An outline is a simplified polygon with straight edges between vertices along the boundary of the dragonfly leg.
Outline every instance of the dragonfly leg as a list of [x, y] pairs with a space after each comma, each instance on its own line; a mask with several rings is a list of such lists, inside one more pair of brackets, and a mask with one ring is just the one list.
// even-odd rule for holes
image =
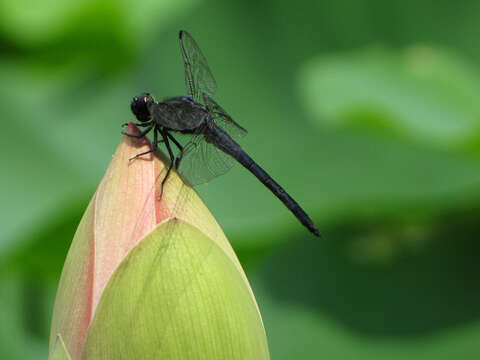
[[166, 174], [161, 183], [161, 189], [160, 198], [161, 196], [162, 198], [164, 185], [169, 175], [173, 165], [175, 161], [175, 157], [171, 148], [170, 145], [168, 138], [168, 132], [164, 131], [160, 131], [164, 142], [168, 151], [170, 159], [170, 163], [167, 171]]
[[162, 138], [162, 140], [158, 140], [157, 135], [157, 130], [155, 127], [154, 132], [154, 140], [152, 144], [152, 148], [150, 150], [137, 154], [133, 157], [129, 159], [130, 161], [135, 159], [143, 155], [145, 155], [153, 152], [157, 149], [158, 145], [158, 143], [160, 143], [164, 141]]
[[[178, 170], [182, 159], [184, 154], [184, 147], [177, 145], [179, 148], [180, 152], [178, 156], [176, 157], [175, 162], [175, 168]], [[191, 145], [193, 144], [188, 144]]]
[[183, 148], [182, 150], [179, 155], [179, 156], [176, 157], [175, 162], [175, 167], [178, 171], [182, 158], [183, 158]]
[[183, 147], [182, 146], [171, 134], [167, 132], [167, 136], [177, 147], [180, 151], [183, 151]]
[[130, 158], [129, 157], [129, 161], [139, 158], [140, 156], [148, 154], [153, 152], [152, 148], [151, 150], [150, 150], [137, 154], [134, 156]]
[[[152, 124], [150, 123], [152, 122], [148, 122], [146, 123], [133, 123], [138, 127], [146, 127]], [[127, 123], [122, 124], [122, 127], [125, 127], [129, 125], [129, 122], [125, 122]]]
[[132, 134], [125, 131], [122, 132], [122, 134], [132, 137], [138, 138], [142, 138], [153, 128], [154, 124], [153, 123], [149, 125], [148, 128], [143, 131], [139, 134]]
[[183, 147], [171, 134], [167, 132], [167, 137], [176, 145], [180, 152], [180, 154], [175, 160], [175, 168], [178, 169], [180, 162], [181, 157], [183, 153]]

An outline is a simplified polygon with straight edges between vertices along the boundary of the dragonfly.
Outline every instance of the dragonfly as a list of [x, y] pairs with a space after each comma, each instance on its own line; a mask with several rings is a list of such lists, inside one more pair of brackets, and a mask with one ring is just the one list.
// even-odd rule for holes
[[[135, 124], [144, 129], [138, 134], [123, 133], [141, 139], [153, 130], [153, 142], [150, 150], [136, 155], [133, 159], [152, 152], [155, 153], [160, 143], [164, 143], [170, 158], [170, 164], [161, 185], [162, 189], [173, 167], [193, 186], [205, 183], [227, 172], [238, 162], [249, 171], [273, 193], [311, 233], [320, 237], [320, 232], [306, 213], [294, 199], [264, 170], [246, 153], [236, 141], [247, 134], [247, 130], [237, 123], [213, 98], [216, 92], [216, 83], [205, 57], [196, 42], [188, 32], [181, 30], [179, 34], [179, 43], [184, 65], [185, 84], [188, 95], [174, 97], [158, 102], [148, 92], [134, 97], [131, 103], [131, 111], [139, 122]], [[187, 135], [189, 139], [183, 146], [173, 135]], [[179, 150], [176, 156], [172, 150], [173, 144]]]

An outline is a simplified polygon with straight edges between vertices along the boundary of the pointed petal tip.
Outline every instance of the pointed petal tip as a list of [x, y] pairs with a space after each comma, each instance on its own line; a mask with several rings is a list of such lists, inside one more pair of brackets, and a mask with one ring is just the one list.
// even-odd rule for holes
[[128, 121], [127, 131], [128, 133], [138, 135], [140, 134], [140, 130], [139, 129], [135, 124], [134, 122], [130, 121], [129, 123]]
[[61, 334], [57, 334], [52, 348], [50, 353], [49, 360], [71, 360], [71, 356], [70, 356], [63, 340]]

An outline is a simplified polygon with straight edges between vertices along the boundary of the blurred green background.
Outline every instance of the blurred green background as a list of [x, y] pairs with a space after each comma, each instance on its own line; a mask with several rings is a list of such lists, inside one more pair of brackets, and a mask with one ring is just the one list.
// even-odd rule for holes
[[128, 106], [132, 96], [148, 91], [159, 97], [185, 94], [182, 63], [177, 42], [177, 30], [186, 29], [194, 36], [207, 58], [218, 83], [218, 102], [250, 132], [241, 145], [308, 211], [324, 235], [322, 239], [313, 238], [280, 203], [255, 178], [238, 165], [228, 174], [197, 188], [236, 249], [251, 282], [264, 318], [272, 359], [478, 359], [480, 355], [480, 293], [477, 231], [480, 207], [480, 1], [386, 0], [258, 1], [145, 0], [35, 1], [0, 0], [0, 146], [1, 152], [0, 263], [0, 354], [5, 359], [46, 359], [48, 352], [49, 321], [63, 261], [80, 217], [102, 176], [121, 137], [121, 124], [133, 119]]

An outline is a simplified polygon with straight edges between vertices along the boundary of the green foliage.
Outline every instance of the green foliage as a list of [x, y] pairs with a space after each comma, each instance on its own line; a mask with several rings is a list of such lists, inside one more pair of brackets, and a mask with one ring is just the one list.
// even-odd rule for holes
[[372, 49], [355, 53], [340, 55], [324, 56], [312, 61], [303, 72], [300, 88], [305, 101], [319, 120], [348, 128], [366, 128], [384, 135], [397, 137], [405, 141], [414, 141], [437, 147], [454, 148], [470, 143], [479, 136], [480, 105], [476, 94], [480, 92], [480, 76], [474, 66], [454, 55], [426, 46], [419, 45], [408, 48], [401, 52], [391, 52]]
[[160, 97], [184, 94], [183, 71], [176, 36], [181, 27], [192, 33], [206, 55], [218, 83], [218, 101], [249, 133], [241, 145], [308, 211], [325, 236], [316, 243], [274, 197], [241, 167], [198, 189], [245, 264], [262, 313], [273, 358], [388, 359], [473, 359], [478, 358], [477, 264], [475, 260], [480, 187], [479, 134], [480, 48], [476, 32], [480, 3], [470, 0], [462, 3], [415, 1], [388, 4], [381, 0], [349, 2], [309, 1], [293, 8], [291, 2], [207, 2], [151, 1], [137, 2], [87, 1], [56, 4], [2, 0], [0, 4], [0, 106], [3, 119], [0, 140], [3, 169], [0, 179], [1, 196], [0, 263], [1, 314], [0, 351], [10, 359], [38, 359], [47, 357], [49, 320], [56, 285], [73, 232], [120, 139], [120, 124], [133, 119], [128, 109], [131, 97], [147, 90]]

